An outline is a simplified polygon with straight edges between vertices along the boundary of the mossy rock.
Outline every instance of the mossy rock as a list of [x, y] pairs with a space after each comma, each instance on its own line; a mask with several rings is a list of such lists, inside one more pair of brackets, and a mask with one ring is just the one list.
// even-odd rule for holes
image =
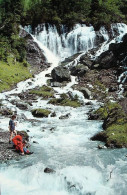
[[95, 111], [94, 113], [98, 114], [98, 119], [103, 119], [104, 121], [102, 126], [104, 130], [104, 131], [94, 136], [93, 136], [94, 140], [104, 141], [107, 144], [105, 145], [112, 148], [116, 147], [118, 148], [127, 147], [127, 117], [122, 108], [118, 103], [114, 103], [108, 102], [108, 103], [103, 106], [105, 107], [102, 107]]
[[35, 117], [43, 117], [41, 118], [45, 117], [43, 118], [50, 116], [48, 115], [52, 112], [46, 109], [44, 109], [38, 108], [40, 109], [36, 109], [32, 110], [32, 115]]
[[45, 86], [40, 87], [39, 89], [35, 89], [30, 91], [30, 94], [34, 94], [39, 96], [45, 99], [49, 98], [53, 98], [54, 96], [54, 90], [53, 89], [49, 87], [44, 85]]
[[74, 101], [69, 99], [63, 99], [61, 98], [55, 99], [56, 98], [52, 99], [48, 102], [50, 104], [64, 106], [68, 106], [76, 108], [81, 106], [81, 103], [77, 100]]

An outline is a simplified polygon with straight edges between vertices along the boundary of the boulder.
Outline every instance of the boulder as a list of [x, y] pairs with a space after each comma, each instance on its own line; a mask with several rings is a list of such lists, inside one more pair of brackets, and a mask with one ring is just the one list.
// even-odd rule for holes
[[63, 66], [59, 66], [55, 68], [54, 68], [51, 73], [51, 75], [54, 81], [61, 82], [66, 81], [70, 81], [71, 80], [69, 70], [66, 68], [61, 67]]
[[51, 112], [51, 111], [44, 109], [36, 109], [32, 110], [32, 115], [35, 117], [48, 117]]
[[44, 173], [55, 173], [55, 171], [53, 169], [49, 168], [45, 168], [44, 171]]
[[84, 76], [84, 74], [90, 69], [88, 67], [82, 64], [78, 64], [77, 66], [72, 67], [70, 71], [71, 71], [71, 75], [76, 76]]
[[19, 109], [24, 110], [28, 110], [29, 107], [28, 104], [24, 103], [16, 102], [16, 105]]
[[90, 99], [91, 95], [91, 93], [87, 88], [83, 87], [82, 87], [78, 90], [81, 91], [86, 99]]
[[70, 115], [70, 113], [68, 113], [68, 114], [60, 116], [59, 119], [68, 119]]
[[51, 115], [51, 117], [56, 117], [56, 113], [54, 111]]
[[51, 82], [50, 86], [51, 84], [51, 87], [62, 87], [62, 84], [58, 82]]
[[93, 68], [100, 69], [107, 69], [118, 66], [116, 57], [115, 56], [112, 51], [108, 50], [108, 51], [103, 52], [94, 62], [92, 66]]

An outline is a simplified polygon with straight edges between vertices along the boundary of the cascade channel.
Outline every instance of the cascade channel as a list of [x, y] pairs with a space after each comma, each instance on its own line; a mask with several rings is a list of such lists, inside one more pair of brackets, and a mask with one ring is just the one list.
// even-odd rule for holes
[[[11, 103], [11, 100], [20, 101], [20, 98], [16, 95], [29, 89], [46, 84], [47, 79], [46, 74], [50, 73], [53, 68], [58, 65], [60, 61], [78, 52], [82, 52], [84, 53], [93, 48], [98, 46], [96, 43], [96, 33], [92, 27], [87, 27], [84, 25], [76, 25], [72, 31], [68, 33], [66, 32], [64, 27], [62, 27], [63, 31], [61, 37], [54, 26], [49, 26], [47, 31], [45, 25], [39, 25], [33, 36], [35, 42], [39, 45], [51, 66], [46, 70], [37, 75], [33, 79], [29, 79], [23, 82], [18, 83], [15, 89], [0, 94], [0, 98], [7, 107], [18, 113], [18, 130], [29, 130], [30, 142], [31, 145], [30, 150], [34, 152], [33, 155], [22, 157], [18, 161], [13, 160], [0, 164], [0, 189], [1, 195], [54, 195], [126, 195], [127, 177], [127, 172], [126, 149], [110, 149], [98, 150], [97, 147], [99, 143], [90, 141], [90, 138], [96, 133], [102, 130], [102, 121], [88, 121], [88, 112], [92, 109], [97, 108], [100, 104], [99, 102], [91, 100], [92, 106], [84, 104], [89, 101], [84, 98], [81, 92], [72, 89], [71, 86], [77, 82], [75, 77], [71, 77], [71, 81], [65, 87], [59, 88], [55, 88], [57, 98], [59, 94], [71, 91], [73, 95], [77, 95], [84, 106], [77, 108], [72, 108], [47, 104], [48, 100], [43, 100], [40, 98], [32, 104], [31, 109], [39, 107], [49, 109], [57, 115], [54, 117], [42, 118], [38, 118], [35, 121], [27, 119], [35, 119], [32, 115], [30, 111], [21, 110]], [[127, 26], [123, 24], [112, 25], [111, 31], [113, 40], [110, 40], [108, 32], [103, 28], [100, 29], [100, 33], [103, 37], [104, 41], [95, 56], [108, 49], [109, 43], [112, 42], [120, 41], [122, 37], [127, 31]], [[7, 130], [9, 118], [1, 117], [2, 129]], [[56, 172], [53, 174], [47, 174], [43, 172], [45, 167], [53, 168]], [[68, 114], [70, 114], [68, 119], [60, 120], [59, 116]], [[116, 27], [118, 30], [118, 36], [114, 35]], [[26, 120], [22, 120], [23, 113], [26, 116]], [[26, 27], [26, 30], [30, 32], [30, 27]], [[39, 142], [37, 144], [33, 143], [33, 141]]]

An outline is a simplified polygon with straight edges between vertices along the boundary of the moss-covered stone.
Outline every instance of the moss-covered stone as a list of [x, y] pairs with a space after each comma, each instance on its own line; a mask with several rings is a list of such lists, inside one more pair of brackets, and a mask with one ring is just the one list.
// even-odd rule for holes
[[30, 91], [30, 94], [34, 94], [44, 98], [45, 99], [54, 97], [54, 93], [53, 89], [49, 87], [44, 85], [45, 86], [40, 87], [39, 89], [35, 89]]
[[36, 109], [32, 110], [32, 115], [35, 117], [48, 117], [51, 112], [50, 110], [44, 109], [38, 108], [40, 109]]
[[123, 147], [127, 147], [127, 117], [121, 106], [117, 103], [113, 103], [109, 102], [108, 103], [104, 105], [105, 106], [98, 109], [98, 110], [93, 113], [96, 113], [98, 116], [98, 120], [103, 119], [104, 121], [102, 126], [103, 126], [104, 131], [99, 133], [92, 138], [92, 140], [98, 140], [106, 142], [106, 145], [109, 147], [116, 147], [120, 148]]
[[67, 97], [68, 98], [63, 98], [64, 95], [61, 96], [63, 97], [56, 99], [57, 98], [51, 99], [48, 103], [50, 104], [64, 106], [68, 106], [76, 108], [76, 107], [80, 107], [81, 105], [81, 103], [77, 100], [71, 100]]

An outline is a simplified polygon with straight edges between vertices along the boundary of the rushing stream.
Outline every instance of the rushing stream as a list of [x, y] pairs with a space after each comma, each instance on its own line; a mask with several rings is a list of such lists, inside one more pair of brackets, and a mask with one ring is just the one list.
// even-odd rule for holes
[[[72, 108], [47, 104], [48, 100], [44, 100], [38, 99], [37, 102], [33, 102], [31, 109], [36, 108], [47, 108], [56, 113], [56, 117], [39, 118], [35, 121], [33, 120], [29, 121], [27, 119], [35, 119], [32, 115], [30, 111], [22, 111], [14, 105], [9, 102], [12, 100], [16, 100], [20, 101], [20, 98], [16, 94], [21, 93], [26, 90], [29, 89], [46, 84], [46, 79], [45, 74], [50, 73], [53, 68], [58, 65], [59, 59], [45, 46], [34, 37], [35, 40], [43, 51], [46, 56], [49, 63], [53, 62], [50, 68], [35, 76], [35, 78], [19, 83], [16, 88], [11, 91], [0, 94], [0, 97], [5, 105], [18, 113], [18, 123], [17, 130], [29, 130], [30, 141], [31, 145], [30, 150], [34, 152], [34, 154], [30, 156], [23, 156], [19, 161], [13, 160], [9, 161], [0, 165], [0, 189], [1, 195], [17, 195], [15, 194], [24, 195], [126, 195], [127, 177], [127, 157], [126, 159], [127, 149], [110, 149], [98, 150], [97, 146], [100, 143], [90, 141], [90, 138], [96, 133], [102, 130], [102, 121], [87, 121], [88, 113], [91, 109], [99, 107], [99, 103], [91, 100], [92, 106], [85, 105], [86, 100], [81, 93], [71, 88], [72, 85], [76, 83], [75, 77], [71, 77], [71, 82], [66, 87], [60, 88], [54, 88], [57, 94], [70, 91], [75, 95], [76, 93], [80, 99], [85, 104], [79, 108]], [[7, 130], [9, 118], [1, 117], [2, 129]], [[43, 169], [47, 167], [53, 168], [56, 172], [53, 174], [45, 174]], [[67, 119], [60, 120], [59, 117], [68, 113], [70, 113], [69, 118]], [[21, 117], [24, 114], [27, 118], [26, 120], [22, 120]], [[38, 144], [32, 142], [34, 141], [38, 142]]]

